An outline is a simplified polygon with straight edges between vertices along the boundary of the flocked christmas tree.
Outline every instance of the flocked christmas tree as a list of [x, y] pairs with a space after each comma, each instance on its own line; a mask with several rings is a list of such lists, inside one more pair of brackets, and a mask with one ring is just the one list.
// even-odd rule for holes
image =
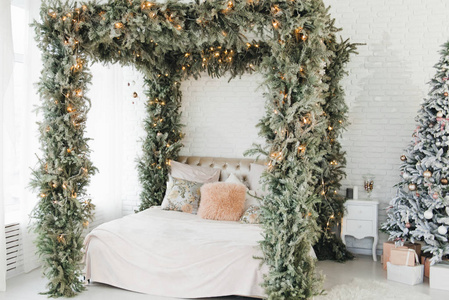
[[441, 52], [441, 59], [436, 65], [437, 73], [430, 83], [431, 89], [420, 110], [416, 119], [418, 123], [411, 142], [405, 154], [400, 157], [403, 162], [401, 166], [401, 181], [397, 185], [398, 189], [397, 196], [391, 201], [391, 205], [387, 212], [387, 220], [382, 226], [382, 230], [390, 234], [390, 239], [409, 240], [413, 242], [421, 240], [425, 242], [424, 251], [433, 254], [432, 262], [437, 262], [449, 254], [448, 232], [449, 222], [449, 188], [448, 184], [449, 172], [449, 158], [448, 154], [449, 140], [449, 43], [445, 43]]

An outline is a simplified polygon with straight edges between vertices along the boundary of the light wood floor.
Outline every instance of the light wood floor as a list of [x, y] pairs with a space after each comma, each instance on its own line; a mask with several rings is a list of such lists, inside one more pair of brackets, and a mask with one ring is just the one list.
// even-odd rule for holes
[[[379, 262], [373, 262], [370, 256], [359, 256], [353, 261], [343, 263], [339, 263], [328, 261], [318, 263], [318, 270], [322, 272], [326, 278], [324, 288], [329, 289], [339, 284], [348, 283], [355, 278], [374, 280], [383, 282], [387, 282], [392, 285], [404, 287], [405, 285], [386, 280], [386, 273]], [[46, 279], [42, 278], [41, 274], [41, 270], [36, 270], [27, 274], [20, 275], [7, 281], [7, 292], [0, 292], [0, 299], [19, 300], [47, 299], [47, 296], [37, 294], [45, 290]], [[81, 300], [96, 299], [119, 300], [172, 300], [174, 299], [164, 297], [141, 294], [127, 291], [104, 285], [96, 284], [92, 284], [88, 286], [88, 290], [74, 299]], [[431, 296], [433, 300], [440, 300], [449, 299], [449, 291], [438, 290], [429, 288], [428, 278], [423, 284], [415, 286], [406, 286], [411, 289]], [[251, 299], [240, 297], [227, 297], [223, 298], [212, 298], [215, 300], [219, 300]]]

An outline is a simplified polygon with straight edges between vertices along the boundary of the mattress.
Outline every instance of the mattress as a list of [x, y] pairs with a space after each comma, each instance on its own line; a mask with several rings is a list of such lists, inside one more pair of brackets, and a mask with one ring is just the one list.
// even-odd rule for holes
[[261, 265], [261, 260], [253, 258], [262, 255], [258, 243], [262, 238], [261, 226], [229, 221], [218, 221], [201, 219], [196, 215], [179, 212], [163, 210], [159, 207], [153, 207], [142, 212], [124, 217], [101, 225], [88, 234], [85, 240], [85, 248], [86, 278], [94, 282], [99, 282], [138, 292], [169, 297], [194, 298], [233, 295], [264, 297], [265, 293], [262, 287], [263, 275], [267, 273], [266, 266]]

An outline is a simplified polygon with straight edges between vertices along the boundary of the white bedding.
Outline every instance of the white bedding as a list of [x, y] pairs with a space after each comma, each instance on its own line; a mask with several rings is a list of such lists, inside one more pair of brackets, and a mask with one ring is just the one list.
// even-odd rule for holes
[[93, 230], [86, 238], [86, 278], [94, 282], [99, 282], [138, 292], [171, 297], [192, 298], [233, 295], [264, 297], [265, 293], [260, 285], [263, 281], [263, 276], [267, 271], [265, 266], [260, 267], [261, 260], [252, 258], [261, 255], [258, 241], [262, 239], [262, 229], [257, 225], [242, 224], [238, 222], [204, 220], [195, 215], [178, 212], [161, 210], [160, 207], [153, 207], [142, 212], [106, 223]]

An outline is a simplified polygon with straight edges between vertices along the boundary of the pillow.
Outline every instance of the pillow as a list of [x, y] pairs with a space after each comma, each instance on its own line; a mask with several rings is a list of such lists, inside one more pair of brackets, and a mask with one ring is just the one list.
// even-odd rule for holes
[[243, 184], [241, 180], [233, 173], [231, 173], [228, 178], [227, 178], [225, 182], [232, 183], [236, 183]]
[[241, 224], [242, 223], [253, 224], [258, 224], [263, 223], [260, 221], [262, 221], [260, 213], [260, 207], [251, 205], [244, 213], [240, 219]]
[[180, 179], [202, 183], [217, 182], [219, 179], [221, 170], [207, 167], [193, 166], [181, 163], [171, 160], [170, 163], [171, 169], [170, 173], [172, 177]]
[[262, 174], [266, 169], [266, 167], [258, 164], [252, 163], [250, 165], [250, 171], [248, 177], [249, 182], [250, 184], [250, 188], [256, 192], [257, 196], [263, 197], [267, 194], [266, 190], [262, 188], [262, 184], [260, 183]]
[[258, 199], [255, 191], [253, 190], [247, 190], [245, 204], [244, 210], [246, 210], [251, 206], [255, 206], [259, 207], [260, 205], [260, 199]]
[[249, 183], [248, 181], [238, 176], [233, 173], [231, 173], [225, 182], [241, 183], [247, 187], [248, 188], [250, 188]]
[[216, 183], [210, 183], [204, 184], [201, 188], [201, 203], [198, 212], [199, 216], [204, 219], [234, 221], [238, 221], [243, 212], [245, 201], [246, 187], [240, 183], [214, 182]]
[[[246, 210], [252, 205], [256, 206], [260, 206], [260, 202], [258, 198], [257, 200], [256, 194], [254, 190], [248, 190], [247, 188], [244, 210]], [[231, 173], [228, 178], [225, 182], [242, 184], [244, 185], [238, 177], [233, 173]]]
[[165, 210], [171, 210], [178, 211], [195, 214], [197, 213], [200, 199], [200, 189], [203, 184], [201, 183], [193, 182], [181, 179], [175, 178], [169, 175], [169, 180], [167, 183], [167, 188], [165, 196], [161, 205], [161, 208]]

